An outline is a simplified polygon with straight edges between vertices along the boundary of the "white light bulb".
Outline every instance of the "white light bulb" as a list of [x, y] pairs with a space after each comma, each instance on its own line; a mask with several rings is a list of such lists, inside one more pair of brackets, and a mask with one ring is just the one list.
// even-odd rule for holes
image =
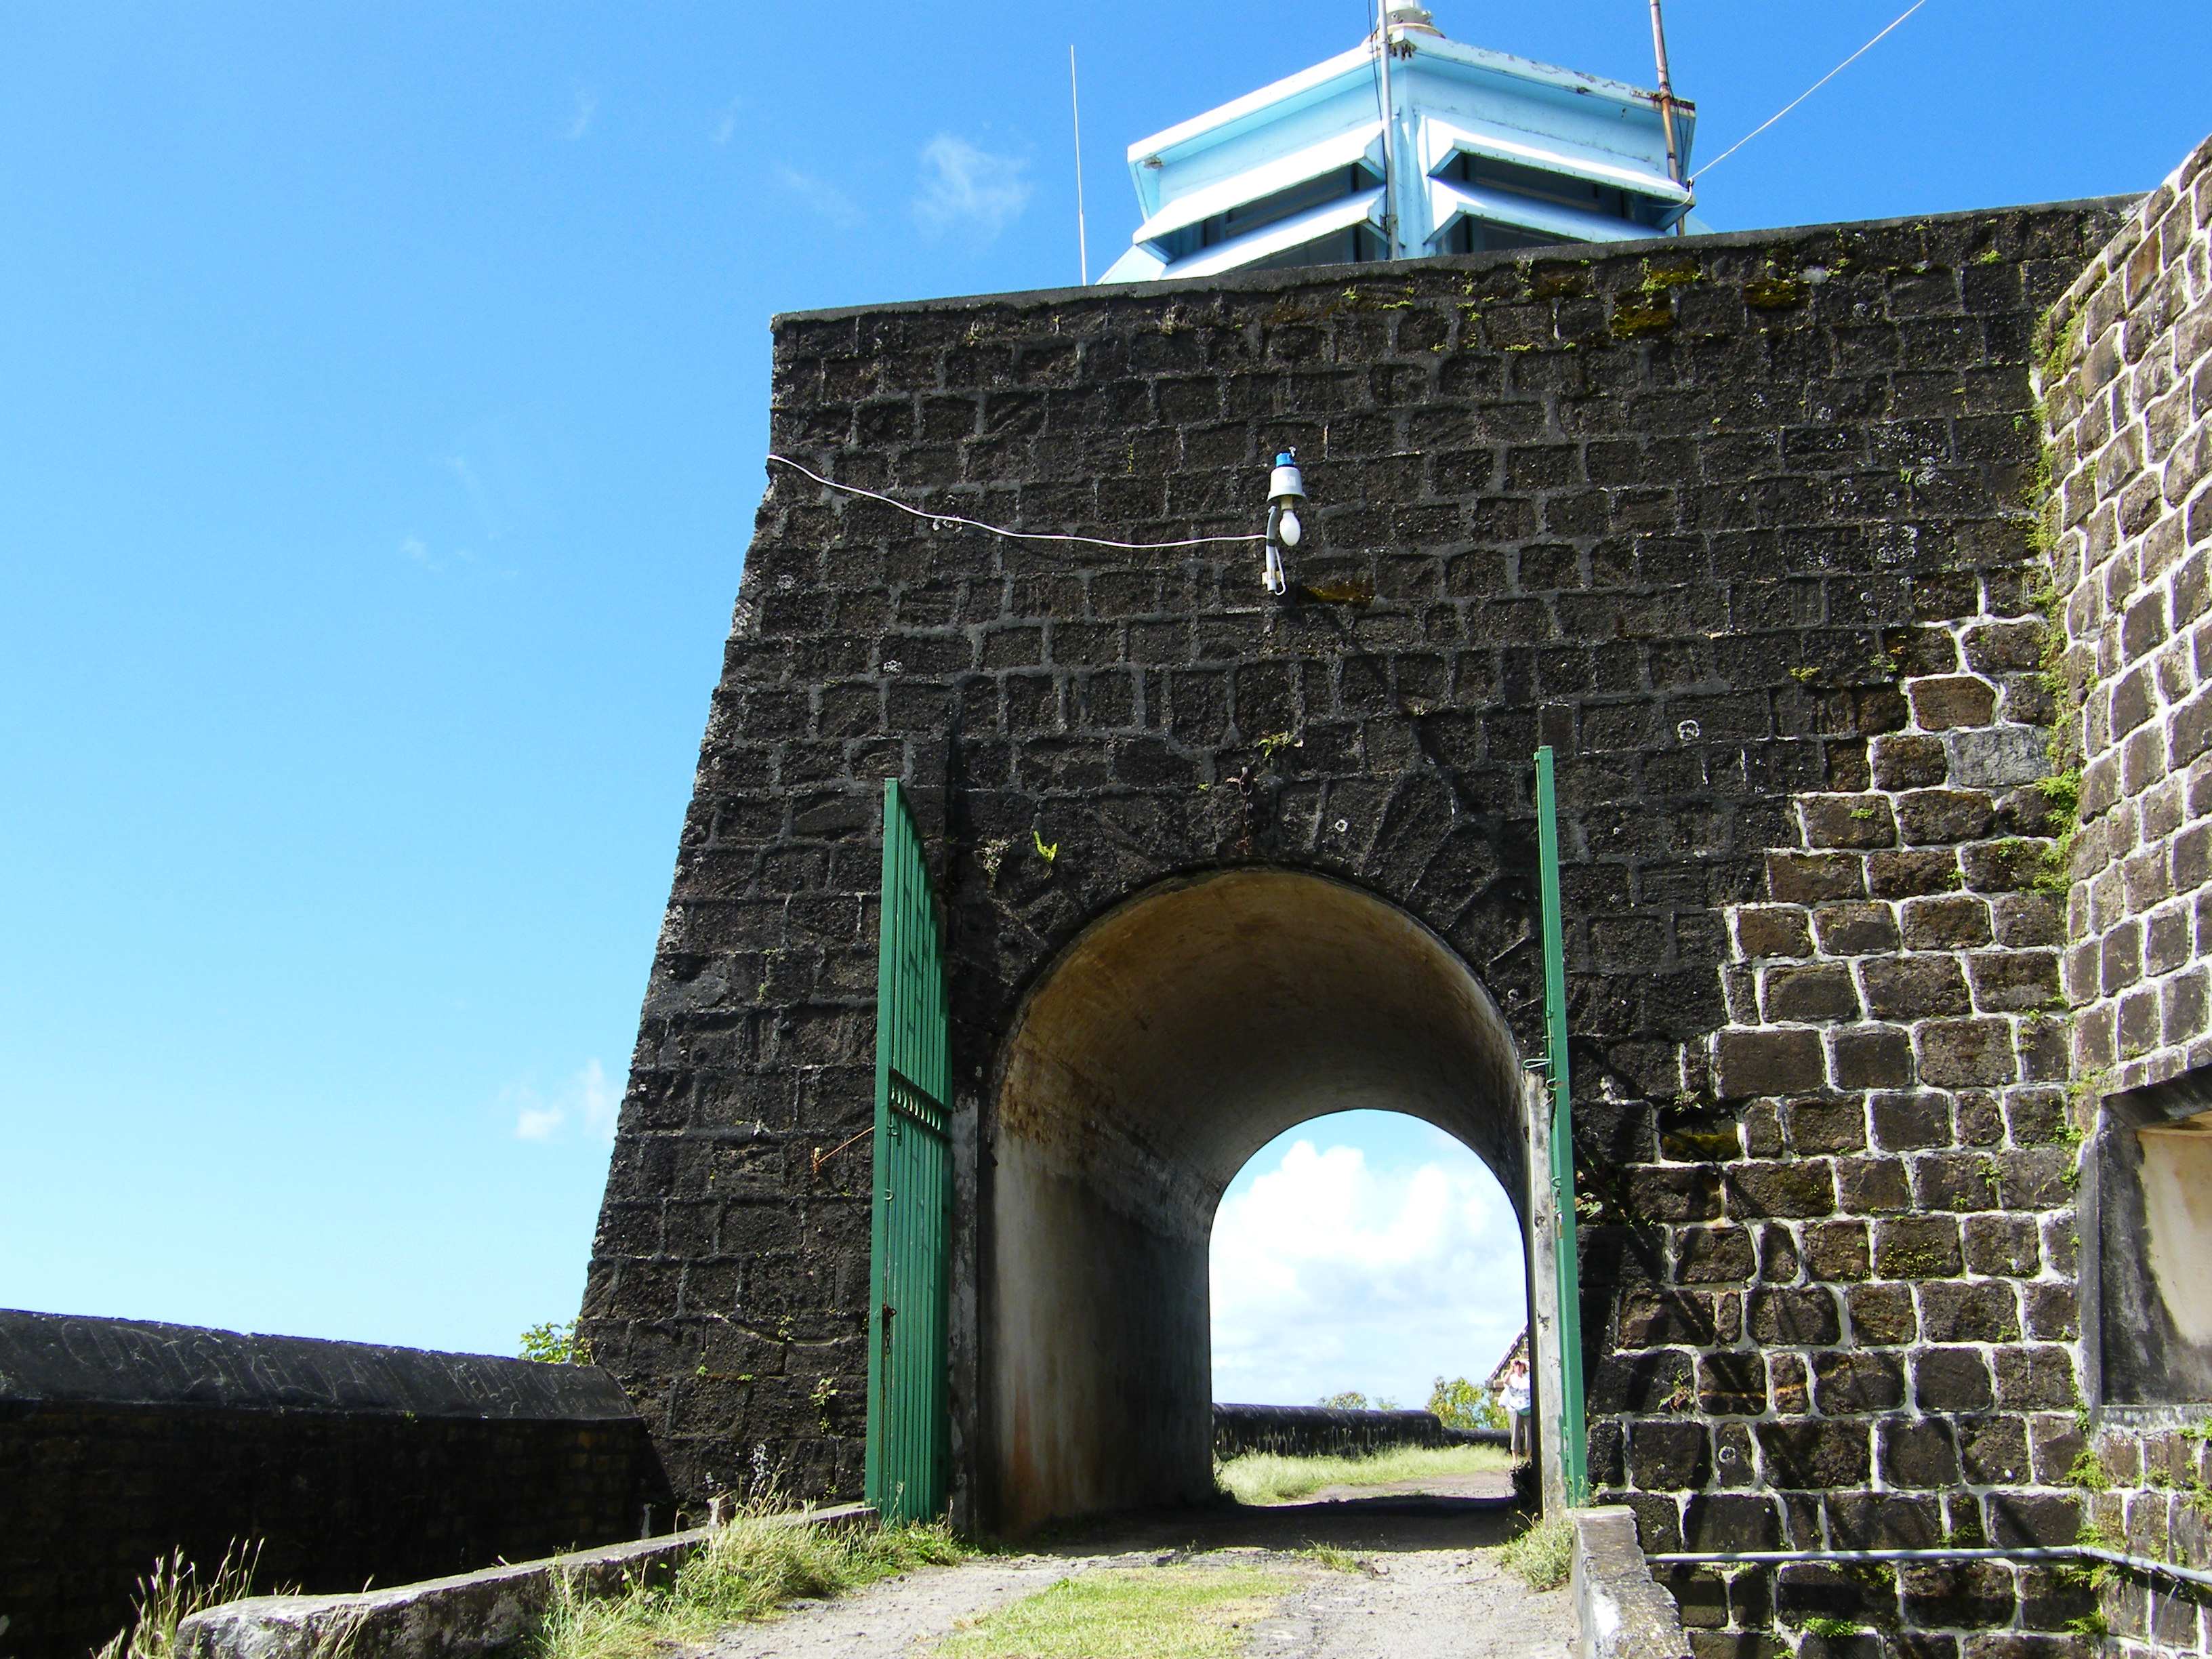
[[1286, 506], [1281, 511], [1279, 522], [1279, 535], [1283, 544], [1287, 547], [1296, 547], [1299, 543], [1302, 534], [1302, 524], [1295, 510]]

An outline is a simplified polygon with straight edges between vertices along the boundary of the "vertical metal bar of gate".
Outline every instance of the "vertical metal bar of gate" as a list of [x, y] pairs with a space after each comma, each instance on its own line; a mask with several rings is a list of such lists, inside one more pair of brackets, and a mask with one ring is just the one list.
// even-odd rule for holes
[[1557, 1392], [1563, 1481], [1567, 1504], [1577, 1506], [1588, 1502], [1587, 1448], [1580, 1316], [1579, 1274], [1559, 849], [1553, 749], [1544, 744], [1535, 754], [1548, 1085], [1552, 1096], [1551, 1176], [1558, 1235], [1555, 1259], [1559, 1291], [1559, 1343], [1561, 1371]]
[[948, 1027], [941, 939], [920, 836], [898, 782], [885, 781], [877, 1027], [870, 1278], [871, 1291], [866, 1494], [885, 1521], [928, 1518], [945, 1509], [949, 1460], [947, 1293], [951, 1179], [948, 1109]]

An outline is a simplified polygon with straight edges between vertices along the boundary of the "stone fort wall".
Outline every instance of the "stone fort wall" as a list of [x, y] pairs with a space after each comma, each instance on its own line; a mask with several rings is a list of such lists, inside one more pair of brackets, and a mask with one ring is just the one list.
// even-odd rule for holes
[[[2091, 1138], [2083, 1185], [2083, 1371], [2092, 1408], [2071, 1447], [2092, 1533], [2140, 1553], [2212, 1567], [2212, 1451], [2203, 1415], [2176, 1405], [2212, 1398], [2212, 1352], [2176, 1328], [2169, 1296], [2212, 1311], [2212, 1281], [2156, 1283], [2139, 1268], [2142, 1242], [2172, 1218], [2146, 1216], [2128, 1181], [2143, 1160], [2129, 1127], [2211, 1109], [2212, 1023], [2206, 963], [2212, 957], [2212, 141], [2142, 202], [2047, 316], [2038, 369], [2048, 423], [2054, 611], [2063, 625], [2051, 666], [2079, 784], [2079, 829], [2070, 849], [2066, 988], [2072, 1006], [2075, 1126]], [[2207, 1652], [2212, 1632], [2202, 1600], [2118, 1576], [2105, 1585], [2101, 1613], [2122, 1654]], [[2212, 1267], [2212, 1242], [2199, 1233], [2189, 1249]]]
[[[988, 1144], [988, 1082], [1011, 1011], [1048, 961], [1101, 913], [1162, 876], [1256, 861], [1336, 875], [1401, 904], [1455, 946], [1540, 1053], [1529, 752], [1558, 746], [1581, 1180], [1602, 1208], [1583, 1235], [1594, 1469], [1605, 1493], [1636, 1508], [1647, 1549], [2073, 1540], [2082, 1516], [2069, 985], [2066, 791], [2045, 784], [2073, 704], [2045, 662], [2044, 430], [2035, 326], [2119, 228], [2130, 204], [2109, 202], [1663, 242], [1562, 258], [1495, 257], [802, 315], [777, 322], [772, 447], [830, 477], [1004, 526], [1145, 541], [1252, 531], [1266, 458], [1296, 444], [1314, 501], [1294, 604], [1261, 604], [1255, 550], [1067, 555], [939, 526], [772, 470], [701, 753], [593, 1253], [583, 1329], [650, 1420], [681, 1492], [742, 1484], [757, 1459], [811, 1493], [848, 1496], [860, 1483], [867, 1300], [866, 1163], [813, 1162], [869, 1122], [879, 780], [911, 785], [949, 912], [957, 1104]], [[1914, 1626], [1912, 1652], [1955, 1653], [1967, 1632], [2016, 1625], [2015, 1649], [2066, 1652], [2096, 1593], [2049, 1569], [1677, 1577], [1700, 1653], [1765, 1652], [1775, 1613]]]

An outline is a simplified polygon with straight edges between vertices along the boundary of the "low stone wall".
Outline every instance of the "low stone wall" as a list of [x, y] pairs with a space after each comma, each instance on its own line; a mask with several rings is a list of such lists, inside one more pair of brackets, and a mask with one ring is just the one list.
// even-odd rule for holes
[[[672, 1577], [714, 1534], [703, 1528], [422, 1583], [343, 1595], [257, 1597], [213, 1607], [180, 1621], [174, 1647], [179, 1659], [471, 1659], [507, 1648], [530, 1636], [560, 1581], [591, 1595], [617, 1595], [631, 1582], [658, 1583]], [[771, 1517], [768, 1524], [845, 1528], [874, 1524], [876, 1511], [856, 1504]]]
[[1674, 1601], [1654, 1581], [1638, 1540], [1636, 1514], [1626, 1506], [1603, 1506], [1571, 1511], [1575, 1530], [1571, 1583], [1576, 1615], [1576, 1659], [1688, 1659], [1690, 1647]]
[[1449, 1430], [1432, 1412], [1413, 1410], [1351, 1410], [1317, 1407], [1285, 1407], [1216, 1402], [1213, 1407], [1214, 1455], [1218, 1460], [1261, 1451], [1289, 1455], [1363, 1455], [1401, 1446], [1435, 1447], [1453, 1444], [1508, 1444], [1507, 1436], [1501, 1431]]
[[15, 1659], [83, 1655], [127, 1623], [135, 1583], [173, 1550], [210, 1572], [235, 1540], [262, 1541], [262, 1584], [295, 1583], [310, 1591], [358, 1590], [366, 1583], [416, 1580], [638, 1535], [649, 1503], [663, 1526], [673, 1522], [665, 1483], [646, 1432], [615, 1382], [597, 1368], [0, 1310], [0, 1652]]

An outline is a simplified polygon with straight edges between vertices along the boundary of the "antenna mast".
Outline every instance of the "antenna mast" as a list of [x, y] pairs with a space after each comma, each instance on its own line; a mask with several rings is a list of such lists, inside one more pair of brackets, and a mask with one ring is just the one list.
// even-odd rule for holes
[[1069, 49], [1070, 66], [1071, 102], [1073, 122], [1075, 175], [1078, 215], [1079, 274], [1082, 285], [1088, 285], [1087, 246], [1085, 220], [1080, 140], [1079, 103], [1077, 85], [1075, 46], [1072, 42]]
[[[1668, 53], [1662, 15], [1662, 0], [1650, 0], [1652, 29], [1658, 82], [1657, 100], [1662, 119], [1670, 176], [1678, 185], [1686, 184], [1678, 143], [1674, 112], [1675, 100], [1672, 88]], [[1686, 234], [1682, 219], [1676, 220], [1677, 234]]]
[[1382, 122], [1383, 222], [1386, 260], [1399, 258], [1397, 216], [1395, 209], [1395, 105], [1391, 95], [1389, 18], [1391, 0], [1377, 0], [1377, 41]]

